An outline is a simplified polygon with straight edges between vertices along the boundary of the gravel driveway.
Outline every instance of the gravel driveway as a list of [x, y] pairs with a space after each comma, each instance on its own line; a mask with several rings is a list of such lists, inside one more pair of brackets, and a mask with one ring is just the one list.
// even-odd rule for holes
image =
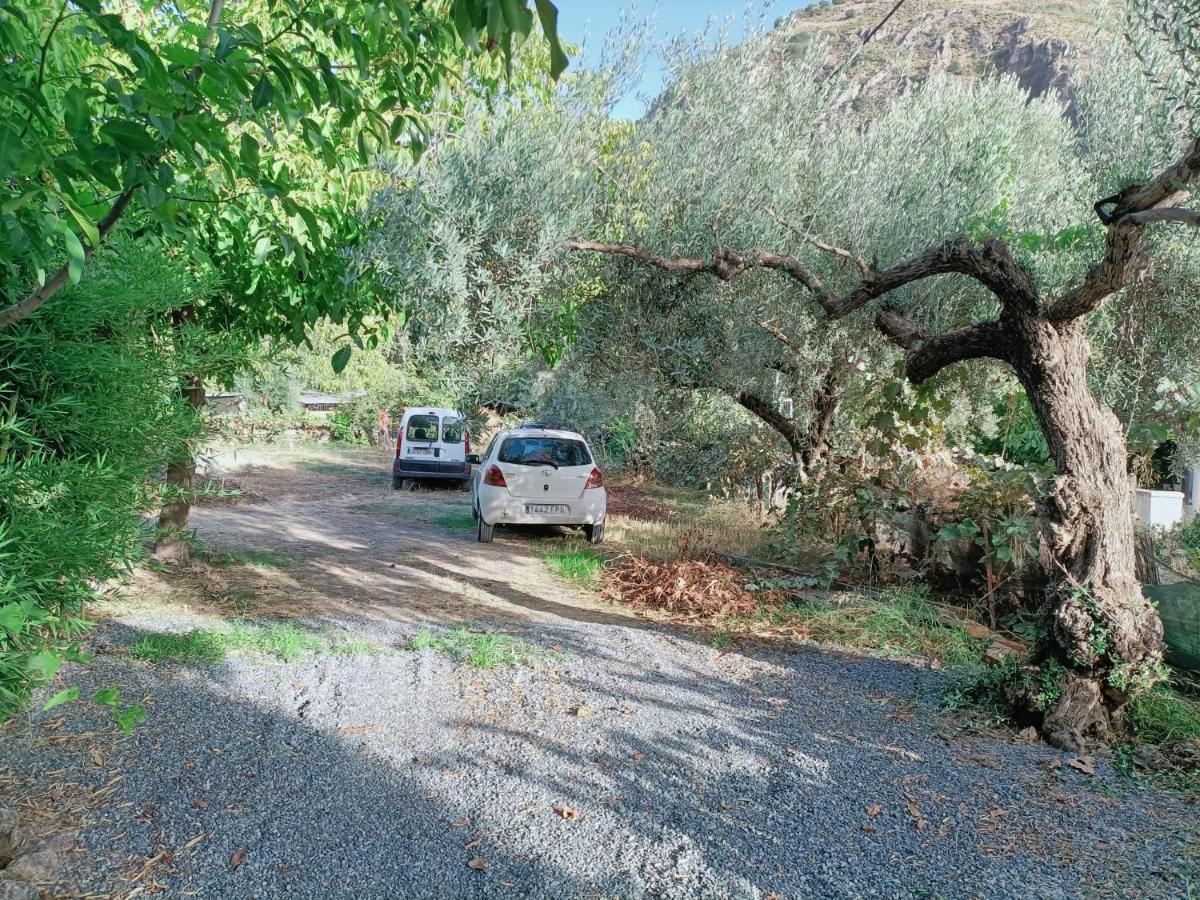
[[[148, 719], [127, 739], [114, 734], [110, 719], [91, 705], [58, 709], [0, 731], [7, 769], [84, 823], [60, 895], [349, 898], [574, 897], [1184, 897], [1196, 878], [1196, 799], [1120, 777], [1100, 758], [1089, 777], [1052, 749], [959, 729], [938, 713], [947, 675], [918, 666], [814, 651], [716, 650], [680, 632], [648, 625], [563, 587], [519, 540], [479, 547], [458, 527], [436, 524], [440, 508], [462, 501], [447, 493], [391, 496], [365, 470], [331, 475], [343, 488], [199, 511], [199, 535], [209, 545], [287, 549], [299, 560], [261, 590], [274, 605], [251, 613], [279, 612], [290, 589], [305, 622], [345, 626], [377, 652], [280, 659], [239, 653], [212, 667], [140, 663], [119, 652], [148, 631], [185, 629], [215, 616], [221, 598], [154, 595], [99, 626], [96, 660], [67, 674], [85, 692], [113, 684], [145, 704]], [[406, 649], [419, 628], [441, 629], [465, 620], [501, 628], [541, 650], [530, 665], [477, 670], [430, 649]], [[387, 516], [371, 502], [428, 508], [428, 514]]]

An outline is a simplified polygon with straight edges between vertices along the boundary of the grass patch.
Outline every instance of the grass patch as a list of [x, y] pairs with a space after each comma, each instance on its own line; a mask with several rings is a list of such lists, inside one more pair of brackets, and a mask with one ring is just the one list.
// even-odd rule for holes
[[292, 561], [290, 557], [274, 551], [264, 550], [236, 550], [234, 551], [211, 551], [203, 553], [205, 561], [214, 566], [227, 567], [235, 567], [244, 566], [249, 567], [278, 569], [283, 568]]
[[415, 651], [431, 649], [476, 668], [491, 668], [514, 665], [530, 665], [550, 653], [507, 634], [473, 630], [467, 626], [462, 626], [440, 635], [436, 635], [428, 629], [423, 629], [410, 640], [408, 649]]
[[552, 548], [545, 554], [544, 559], [547, 565], [556, 576], [587, 587], [595, 587], [599, 584], [600, 576], [604, 566], [604, 557], [601, 553], [576, 544], [566, 544]]
[[1200, 700], [1183, 695], [1168, 685], [1162, 684], [1138, 696], [1131, 701], [1128, 712], [1129, 724], [1139, 739], [1155, 744], [1164, 744], [1178, 741], [1200, 739]]
[[733, 637], [732, 632], [726, 629], [717, 629], [712, 633], [709, 643], [714, 649], [723, 650], [727, 648], [731, 645]]
[[180, 634], [149, 634], [130, 647], [129, 654], [134, 658], [157, 664], [169, 659], [192, 663], [213, 664], [220, 662], [231, 652], [254, 652], [272, 656], [288, 662], [308, 653], [319, 654], [354, 655], [377, 650], [370, 642], [301, 628], [291, 623], [276, 623], [259, 626], [236, 621], [230, 629], [199, 629]]
[[470, 510], [454, 510], [439, 514], [435, 519], [436, 524], [453, 531], [472, 531], [477, 527]]
[[855, 594], [837, 594], [826, 603], [787, 603], [762, 615], [768, 624], [815, 641], [861, 650], [868, 650], [888, 656], [916, 656], [932, 658], [949, 667], [964, 668], [980, 663], [986, 642], [968, 635], [961, 627], [944, 620], [941, 611], [928, 598], [924, 590], [908, 588], [889, 591], [877, 599]]

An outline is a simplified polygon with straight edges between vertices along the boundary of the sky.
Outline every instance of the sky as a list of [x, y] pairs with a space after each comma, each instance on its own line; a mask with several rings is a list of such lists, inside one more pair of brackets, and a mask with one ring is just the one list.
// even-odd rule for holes
[[[559, 13], [559, 34], [567, 42], [585, 45], [583, 64], [595, 63], [602, 48], [605, 34], [617, 25], [622, 13], [632, 9], [637, 20], [654, 19], [656, 43], [685, 32], [694, 33], [703, 30], [710, 17], [720, 20], [732, 15], [737, 16], [745, 10], [747, 0], [592, 0], [555, 0]], [[647, 95], [645, 99], [652, 99], [662, 87], [664, 67], [660, 56], [656, 53], [646, 64], [642, 81], [632, 93], [621, 100], [612, 114], [620, 118], [637, 118], [645, 109], [645, 101], [637, 95]], [[774, 3], [755, 3], [756, 9], [769, 8], [767, 22], [807, 5], [810, 0], [774, 0]], [[730, 35], [734, 41], [739, 37], [740, 28], [736, 21]]]

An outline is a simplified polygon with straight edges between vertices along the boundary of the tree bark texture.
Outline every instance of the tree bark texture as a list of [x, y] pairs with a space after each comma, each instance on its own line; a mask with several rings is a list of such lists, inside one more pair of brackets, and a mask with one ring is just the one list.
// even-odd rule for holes
[[[170, 563], [185, 562], [190, 558], [191, 543], [187, 528], [195, 485], [196, 465], [195, 454], [188, 448], [184, 448], [179, 457], [168, 464], [165, 481], [174, 498], [165, 504], [160, 511], [157, 525], [155, 555], [161, 561]], [[183, 377], [179, 393], [199, 414], [206, 400], [205, 388], [201, 376], [189, 373]]]

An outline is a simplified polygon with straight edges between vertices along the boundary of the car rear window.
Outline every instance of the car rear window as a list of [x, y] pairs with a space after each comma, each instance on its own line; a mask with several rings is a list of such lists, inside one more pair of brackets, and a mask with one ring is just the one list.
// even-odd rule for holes
[[591, 458], [586, 446], [582, 441], [564, 438], [544, 437], [512, 437], [507, 439], [500, 449], [498, 458], [500, 462], [524, 465], [539, 465], [552, 464], [559, 467], [580, 466], [591, 464]]
[[463, 420], [455, 417], [446, 417], [442, 423], [442, 442], [451, 444], [462, 443], [465, 429], [465, 424]]
[[439, 421], [436, 415], [414, 415], [409, 418], [405, 436], [405, 440], [422, 441], [437, 441]]

